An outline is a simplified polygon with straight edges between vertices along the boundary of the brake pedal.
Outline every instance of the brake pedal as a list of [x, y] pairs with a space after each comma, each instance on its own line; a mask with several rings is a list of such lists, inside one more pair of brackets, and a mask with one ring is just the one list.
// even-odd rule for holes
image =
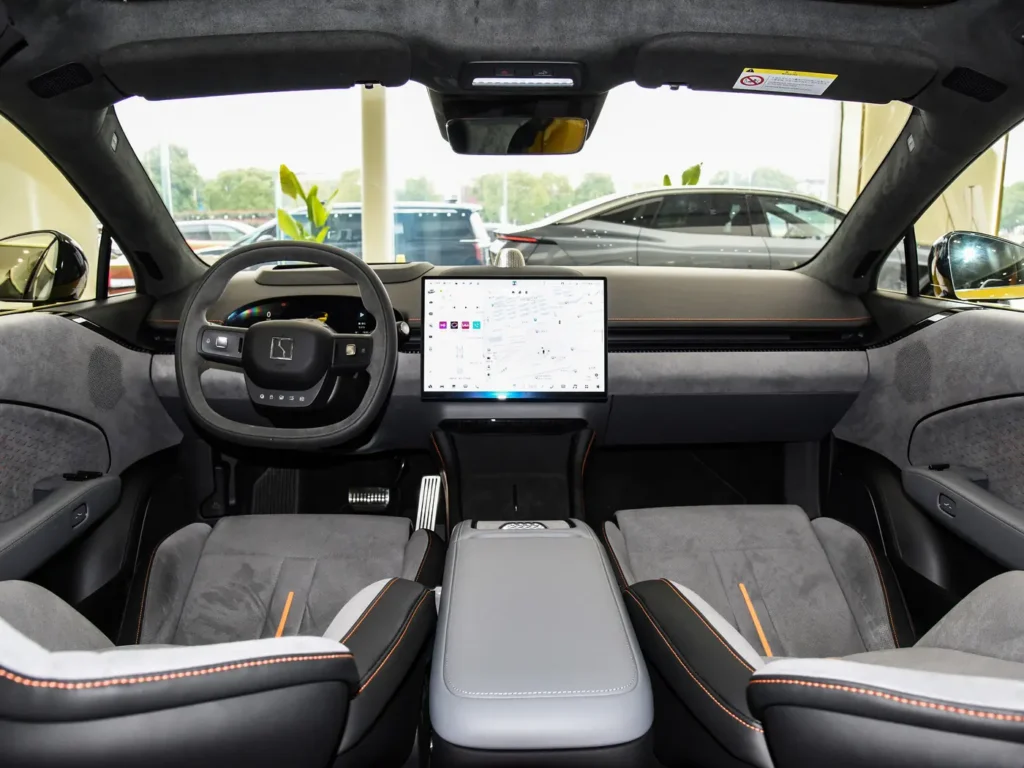
[[348, 493], [348, 504], [353, 510], [363, 512], [382, 512], [388, 507], [390, 500], [390, 489], [382, 487], [351, 488]]
[[416, 524], [416, 529], [434, 530], [441, 487], [441, 475], [424, 475], [421, 480], [418, 502]]

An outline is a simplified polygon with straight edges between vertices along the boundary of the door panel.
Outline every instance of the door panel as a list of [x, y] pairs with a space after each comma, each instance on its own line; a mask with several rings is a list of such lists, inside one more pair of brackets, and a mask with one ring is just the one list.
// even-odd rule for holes
[[920, 422], [912, 433], [909, 450], [909, 460], [912, 465], [921, 466], [944, 464], [982, 470], [985, 474], [988, 490], [997, 497], [1024, 510], [1024, 397], [1008, 397], [969, 404], [932, 415]]
[[[0, 316], [0, 401], [52, 410], [90, 423], [103, 433], [109, 448], [108, 471], [116, 475], [143, 457], [179, 443], [182, 435], [161, 405], [150, 380], [151, 355], [119, 344], [62, 316], [41, 312], [31, 312]], [[13, 429], [13, 425], [0, 413], [0, 429]], [[64, 472], [87, 467], [68, 466]]]
[[39, 408], [9, 403], [0, 403], [0, 524], [9, 521], [33, 504], [33, 490], [38, 482], [46, 478], [77, 470], [105, 472], [109, 469], [110, 457], [105, 436], [98, 427], [78, 418]]
[[[834, 430], [836, 437], [869, 449], [885, 457], [902, 469], [911, 464], [910, 443], [917, 424], [936, 413], [981, 400], [1024, 395], [1024, 314], [1010, 310], [977, 308], [950, 315], [890, 344], [868, 350], [869, 376], [859, 397]], [[922, 438], [915, 447], [915, 455], [936, 462], [957, 463], [936, 453]]]

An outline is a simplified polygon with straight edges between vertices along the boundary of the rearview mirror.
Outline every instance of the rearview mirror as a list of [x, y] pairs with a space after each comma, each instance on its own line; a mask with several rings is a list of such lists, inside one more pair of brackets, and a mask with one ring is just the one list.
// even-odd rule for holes
[[449, 119], [446, 124], [449, 142], [456, 153], [478, 155], [555, 155], [577, 153], [582, 147], [587, 137], [589, 122], [582, 118], [540, 118], [502, 116]]
[[88, 274], [88, 260], [76, 243], [67, 236], [55, 231], [32, 231], [0, 239], [0, 301], [20, 301], [38, 303], [78, 300], [85, 288]]
[[956, 231], [944, 236], [936, 242], [929, 257], [929, 268], [937, 295], [971, 301], [994, 301], [1024, 298], [1024, 247], [1005, 239], [980, 233]]

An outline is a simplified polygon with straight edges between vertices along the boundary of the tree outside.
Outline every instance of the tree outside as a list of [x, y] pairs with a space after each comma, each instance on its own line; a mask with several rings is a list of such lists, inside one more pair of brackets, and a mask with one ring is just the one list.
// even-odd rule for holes
[[222, 212], [239, 212], [270, 211], [274, 209], [275, 201], [275, 180], [273, 171], [257, 168], [248, 168], [223, 171], [215, 179], [205, 182], [205, 208], [211, 211]]
[[1019, 227], [1024, 227], [1024, 181], [1020, 181], [1004, 188], [1002, 201], [1000, 227], [1000, 231], [1012, 231]]
[[424, 176], [406, 179], [402, 187], [398, 188], [395, 193], [395, 199], [399, 201], [424, 202], [435, 202], [440, 201], [444, 198], [435, 188], [432, 182]]
[[582, 203], [615, 193], [615, 185], [611, 175], [606, 173], [592, 172], [585, 175], [575, 190], [573, 202], [577, 204]]
[[792, 192], [797, 192], [799, 185], [797, 179], [776, 168], [768, 167], [760, 167], [749, 173], [730, 171], [719, 171], [712, 176], [708, 183], [713, 186], [751, 187], [761, 189], [769, 189]]
[[[168, 146], [171, 195], [170, 205], [177, 216], [180, 212], [190, 212], [198, 210], [200, 206], [199, 198], [202, 180], [197, 168], [190, 159], [186, 148], [174, 144]], [[143, 165], [158, 192], [163, 189], [161, 171], [161, 153], [159, 145], [149, 149], [142, 158]]]

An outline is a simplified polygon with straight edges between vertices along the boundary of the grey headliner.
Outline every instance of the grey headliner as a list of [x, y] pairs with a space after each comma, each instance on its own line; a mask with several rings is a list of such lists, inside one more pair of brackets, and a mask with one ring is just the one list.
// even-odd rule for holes
[[[637, 77], [637, 53], [644, 44], [671, 34], [703, 42], [701, 55], [691, 55], [684, 71], [662, 72], [667, 81], [683, 80], [704, 88], [728, 87], [704, 74], [748, 65], [844, 71], [843, 82], [867, 101], [884, 94], [894, 81], [909, 83], [933, 61], [935, 75], [925, 87], [901, 95], [920, 110], [834, 236], [805, 270], [843, 290], [859, 294], [872, 286], [872, 270], [857, 269], [866, 259], [880, 261], [911, 221], [927, 206], [956, 173], [1024, 115], [1024, 51], [1012, 32], [1020, 23], [1018, 0], [965, 0], [925, 10], [809, 0], [638, 0], [627, 5], [613, 0], [589, 3], [585, 14], [575, 4], [526, 0], [517, 3], [450, 0], [433, 3], [405, 0], [322, 2], [318, 0], [222, 0], [214, 4], [189, 0], [117, 3], [94, 0], [9, 0], [13, 17], [30, 44], [0, 71], [0, 107], [62, 165], [113, 229], [128, 254], [145, 249], [162, 268], [162, 280], [136, 268], [137, 283], [147, 292], [162, 296], [186, 287], [204, 268], [189, 252], [136, 158], [127, 151], [110, 154], [110, 138], [121, 130], [114, 114], [102, 108], [125, 95], [100, 72], [100, 59], [115, 46], [171, 39], [178, 57], [135, 77], [133, 85], [144, 89], [175, 72], [191, 72], [193, 80], [178, 89], [208, 90], [219, 68], [188, 69], [189, 61], [232, 61], [259, 47], [261, 68], [276, 78], [261, 85], [291, 88], [324, 84], [304, 55], [330, 62], [341, 84], [386, 70], [389, 78], [411, 77], [437, 90], [454, 91], [459, 63], [480, 59], [581, 60], [587, 67], [589, 90], [599, 91]], [[24, 85], [27, 79], [70, 61], [83, 61], [97, 76], [94, 84], [47, 101], [38, 100]], [[1008, 92], [989, 104], [943, 88], [939, 81], [955, 66], [971, 67], [1008, 85]], [[378, 37], [364, 39], [368, 56], [341, 58], [328, 42], [341, 33], [374, 33]], [[409, 51], [407, 73], [380, 52]], [[881, 64], [891, 66], [891, 78], [857, 79]], [[153, 65], [150, 49], [138, 48], [137, 66]], [[222, 91], [256, 87], [250, 82], [221, 82]], [[131, 55], [117, 59], [122, 71], [133, 69]], [[390, 34], [399, 46], [380, 44], [380, 33]], [[905, 142], [912, 131], [916, 148], [912, 153]]]

